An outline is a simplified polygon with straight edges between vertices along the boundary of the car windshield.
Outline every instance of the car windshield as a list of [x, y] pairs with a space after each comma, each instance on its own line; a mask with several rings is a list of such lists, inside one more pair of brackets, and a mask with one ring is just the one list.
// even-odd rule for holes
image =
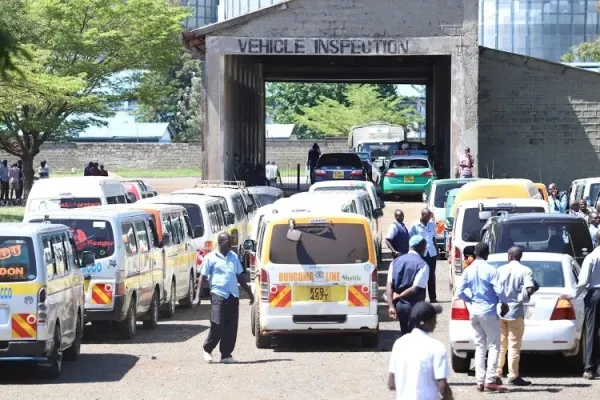
[[369, 161], [370, 159], [370, 154], [366, 152], [360, 152], [356, 153], [359, 157], [361, 161]]
[[278, 197], [274, 195], [263, 193], [259, 193], [261, 194], [255, 194], [258, 198], [261, 205], [263, 206], [272, 204], [279, 199], [278, 198]]
[[586, 199], [590, 204], [595, 201], [598, 196], [598, 194], [600, 191], [600, 183], [593, 183], [595, 184], [591, 184], [590, 187], [589, 197], [590, 198]]
[[352, 264], [369, 262], [369, 254], [365, 226], [359, 224], [344, 223], [340, 224], [320, 225], [308, 225], [296, 226], [296, 230], [301, 232], [301, 239], [297, 242], [289, 240], [286, 236], [290, 225], [276, 225], [273, 229], [270, 253], [270, 262], [277, 264], [312, 265], [319, 264], [319, 265]]
[[35, 258], [32, 239], [28, 237], [5, 236], [0, 238], [0, 282], [6, 282], [29, 281], [35, 280], [37, 276]]
[[[69, 219], [58, 219], [50, 218], [50, 222], [54, 224], [61, 224], [69, 227], [73, 235], [77, 250], [80, 255], [84, 251], [88, 251], [94, 253], [96, 259], [101, 259], [112, 256], [115, 250], [115, 242], [112, 227], [109, 221], [101, 220], [97, 220], [83, 219], [79, 220]], [[33, 220], [30, 222], [42, 222], [42, 220]]]
[[[558, 261], [522, 261], [520, 263], [528, 267], [532, 270], [534, 280], [542, 287], [551, 288], [563, 288], [565, 285], [565, 281], [562, 263]], [[507, 261], [495, 261], [489, 262], [489, 264], [497, 268], [507, 263]]]
[[363, 143], [361, 146], [361, 150], [370, 153], [372, 159], [381, 157], [388, 158], [391, 156], [391, 152], [398, 149], [398, 145], [394, 143], [385, 144], [375, 143]]
[[435, 185], [435, 191], [434, 195], [433, 204], [435, 208], [444, 208], [446, 204], [446, 200], [448, 199], [449, 192], [455, 189], [460, 188], [468, 182], [465, 181], [463, 182], [458, 182], [439, 184]]
[[319, 168], [327, 166], [344, 166], [362, 169], [362, 164], [358, 155], [354, 154], [334, 153], [329, 154], [325, 154], [320, 157], [315, 168]]
[[410, 169], [415, 168], [430, 168], [429, 160], [415, 158], [417, 159], [395, 159], [391, 160], [389, 165], [389, 169], [393, 169], [408, 168]]
[[584, 257], [593, 250], [590, 232], [586, 224], [583, 220], [571, 221], [515, 221], [504, 224], [501, 228], [494, 253], [502, 253], [507, 252], [509, 248], [516, 245], [522, 247], [524, 251], [531, 252], [544, 252], [570, 255], [576, 258]]
[[[481, 239], [481, 231], [487, 220], [483, 220], [479, 219], [479, 208], [466, 208], [464, 214], [462, 225], [461, 239], [467, 242], [479, 242]], [[502, 211], [507, 211], [511, 214], [526, 213], [543, 213], [546, 211], [541, 207], [514, 207], [508, 210], [505, 208], [488, 208], [485, 210], [491, 210], [493, 214]], [[494, 251], [495, 253], [499, 251]]]

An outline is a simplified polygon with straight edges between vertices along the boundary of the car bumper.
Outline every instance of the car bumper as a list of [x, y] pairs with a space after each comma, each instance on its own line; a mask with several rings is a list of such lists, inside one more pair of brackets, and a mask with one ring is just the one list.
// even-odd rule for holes
[[[579, 343], [579, 339], [575, 322], [571, 321], [533, 322], [535, 321], [528, 321], [526, 326], [522, 344], [521, 351], [527, 353], [560, 353], [570, 355], [576, 351]], [[454, 352], [464, 352], [469, 353], [474, 352], [475, 348], [474, 341], [474, 331], [471, 325], [470, 321], [450, 321], [449, 328], [451, 346]]]
[[125, 295], [115, 295], [113, 299], [113, 309], [85, 309], [85, 322], [96, 321], [123, 321], [126, 316], [128, 304], [127, 299]]
[[4, 342], [4, 346], [0, 341], [0, 362], [9, 361], [45, 361], [52, 348], [53, 340], [50, 339], [46, 341], [14, 341]]
[[429, 190], [431, 184], [431, 180], [424, 184], [406, 183], [407, 184], [401, 183], [393, 184], [388, 182], [384, 180], [383, 187], [383, 194], [415, 194], [424, 192]]
[[351, 177], [340, 179], [335, 179], [331, 177], [320, 177], [316, 176], [315, 178], [315, 182], [319, 182], [336, 181], [349, 181], [347, 180], [354, 181], [366, 181], [367, 179], [365, 176], [361, 177]]

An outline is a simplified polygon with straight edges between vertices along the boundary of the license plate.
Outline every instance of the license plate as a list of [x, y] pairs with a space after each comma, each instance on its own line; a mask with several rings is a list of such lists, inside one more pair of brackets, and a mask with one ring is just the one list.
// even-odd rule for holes
[[293, 302], [342, 302], [346, 301], [346, 286], [300, 286], [298, 285], [293, 287]]
[[414, 181], [414, 176], [405, 176], [404, 178], [404, 182], [407, 183], [413, 183]]
[[342, 171], [334, 171], [333, 174], [333, 178], [336, 179], [343, 179], [344, 177], [344, 172]]

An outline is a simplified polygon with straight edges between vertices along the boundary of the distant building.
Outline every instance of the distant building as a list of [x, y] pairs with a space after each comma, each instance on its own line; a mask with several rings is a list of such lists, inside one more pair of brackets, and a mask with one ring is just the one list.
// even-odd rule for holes
[[124, 111], [117, 111], [115, 117], [105, 119], [108, 125], [101, 127], [92, 126], [71, 140], [74, 142], [114, 142], [137, 143], [171, 143], [172, 132], [168, 123], [140, 123], [135, 121], [135, 117], [128, 112]]
[[295, 131], [296, 124], [266, 124], [266, 139], [271, 140], [293, 140], [297, 139]]
[[280, 2], [284, 0], [221, 0], [221, 4], [219, 6], [219, 21], [236, 17], [243, 14], [250, 12], [255, 11], [261, 8], [275, 4]]
[[190, 7], [193, 14], [184, 21], [184, 30], [189, 31], [213, 23], [217, 22], [218, 20], [219, 0], [180, 0], [182, 5]]

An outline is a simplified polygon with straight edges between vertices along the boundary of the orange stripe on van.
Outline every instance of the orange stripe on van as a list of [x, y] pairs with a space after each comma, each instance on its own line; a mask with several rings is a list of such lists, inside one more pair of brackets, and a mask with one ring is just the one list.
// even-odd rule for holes
[[368, 307], [370, 303], [369, 296], [369, 287], [365, 285], [349, 285], [348, 288], [348, 306], [353, 307]]
[[12, 338], [19, 339], [27, 339], [36, 338], [37, 332], [37, 320], [36, 316], [32, 314], [25, 313], [23, 314], [13, 314], [11, 320], [11, 334]]

